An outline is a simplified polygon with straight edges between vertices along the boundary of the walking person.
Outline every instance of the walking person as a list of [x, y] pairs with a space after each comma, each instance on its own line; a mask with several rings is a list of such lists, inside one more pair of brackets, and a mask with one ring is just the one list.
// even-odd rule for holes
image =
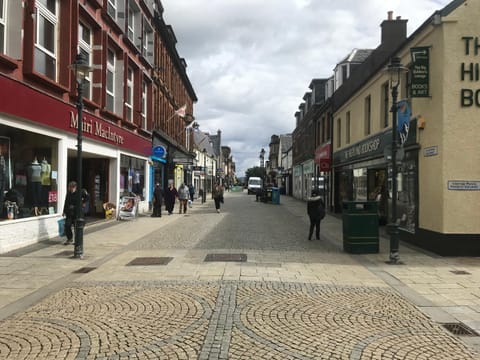
[[78, 200], [77, 185], [76, 181], [72, 181], [68, 183], [68, 189], [64, 204], [62, 215], [65, 217], [64, 229], [65, 235], [67, 238], [63, 245], [73, 244], [73, 233], [72, 229], [75, 225], [76, 215], [76, 208]]
[[187, 211], [187, 205], [189, 198], [189, 190], [187, 186], [183, 183], [182, 183], [178, 190], [179, 206], [179, 214], [182, 214], [182, 210], [185, 215]]
[[192, 183], [188, 186], [190, 198], [191, 203], [192, 201], [192, 204], [194, 200], [195, 188]]
[[160, 183], [156, 183], [153, 194], [153, 211], [151, 216], [154, 217], [161, 217], [161, 210], [163, 199], [163, 191], [161, 188]]
[[217, 213], [220, 213], [220, 203], [223, 203], [224, 201], [224, 189], [222, 185], [218, 183], [214, 187], [212, 195], [214, 200], [215, 206]]
[[170, 216], [173, 212], [176, 199], [178, 197], [178, 193], [175, 187], [174, 188], [173, 180], [169, 180], [167, 189], [166, 190], [164, 195], [165, 203], [165, 207], [168, 213]]
[[312, 240], [312, 236], [315, 227], [316, 240], [320, 240], [320, 224], [321, 220], [325, 217], [325, 207], [324, 203], [317, 190], [313, 190], [312, 195], [307, 201], [307, 212], [310, 220], [310, 224], [308, 240]]

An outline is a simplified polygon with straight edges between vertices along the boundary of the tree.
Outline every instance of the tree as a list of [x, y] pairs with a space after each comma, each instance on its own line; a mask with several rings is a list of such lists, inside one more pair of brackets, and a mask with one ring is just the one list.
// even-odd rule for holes
[[263, 179], [265, 175], [265, 168], [256, 166], [255, 167], [247, 169], [245, 173], [246, 178], [247, 182], [250, 177], [260, 177]]

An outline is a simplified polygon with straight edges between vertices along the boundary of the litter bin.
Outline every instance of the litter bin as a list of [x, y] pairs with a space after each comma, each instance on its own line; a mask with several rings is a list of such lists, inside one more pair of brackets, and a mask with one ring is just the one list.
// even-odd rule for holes
[[272, 187], [272, 204], [280, 204], [280, 189], [277, 187]]
[[343, 203], [343, 248], [345, 252], [358, 254], [365, 253], [379, 253], [378, 204], [374, 201], [349, 201]]

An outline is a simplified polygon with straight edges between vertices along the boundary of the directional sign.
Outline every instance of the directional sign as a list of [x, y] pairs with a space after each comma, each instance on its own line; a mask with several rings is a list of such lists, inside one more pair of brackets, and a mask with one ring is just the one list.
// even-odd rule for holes
[[415, 48], [411, 48], [410, 51], [412, 60], [411, 71], [410, 96], [413, 97], [429, 97], [429, 47], [417, 47]]

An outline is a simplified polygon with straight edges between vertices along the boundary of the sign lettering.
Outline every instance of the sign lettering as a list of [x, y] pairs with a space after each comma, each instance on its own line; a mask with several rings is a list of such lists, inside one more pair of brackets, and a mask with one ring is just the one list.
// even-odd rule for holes
[[[105, 126], [101, 123], [95, 120], [89, 119], [84, 116], [82, 119], [82, 132], [107, 140], [117, 145], [124, 144], [124, 138], [113, 130], [110, 126]], [[70, 127], [78, 129], [78, 119], [77, 114], [74, 114], [72, 110], [70, 113]]]

